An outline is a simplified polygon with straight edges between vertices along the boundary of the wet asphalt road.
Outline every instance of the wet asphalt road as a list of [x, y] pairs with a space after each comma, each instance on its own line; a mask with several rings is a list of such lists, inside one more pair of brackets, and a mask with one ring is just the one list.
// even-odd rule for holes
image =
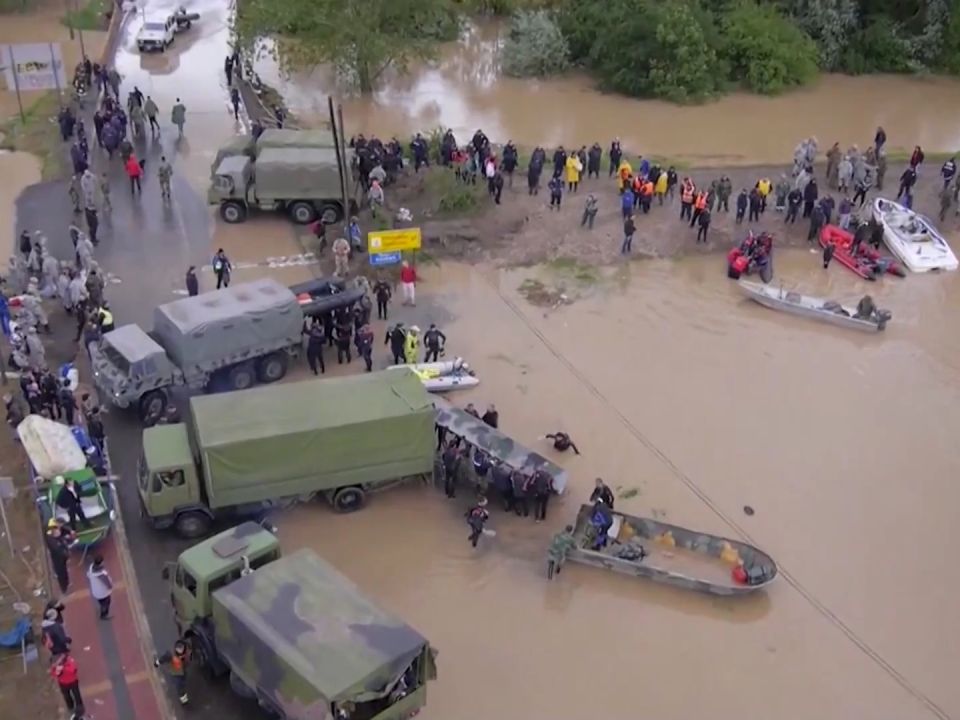
[[[134, 40], [143, 17], [137, 15], [126, 19], [115, 63], [124, 78], [121, 90], [123, 101], [134, 86], [155, 99], [161, 109], [161, 135], [136, 144], [137, 155], [146, 160], [142, 197], [133, 197], [118, 157], [108, 163], [95, 148], [94, 165], [98, 171], [106, 167], [111, 181], [112, 215], [102, 217], [95, 258], [108, 273], [107, 297], [118, 324], [135, 323], [150, 329], [154, 306], [174, 299], [182, 289], [185, 269], [191, 264], [201, 266], [209, 262], [213, 220], [211, 213], [200, 193], [217, 146], [230, 135], [245, 131], [244, 121], [237, 122], [227, 110], [229, 102], [221, 67], [228, 48], [228, 4], [207, 0], [187, 4], [201, 15], [201, 21], [162, 55], [140, 58]], [[141, 518], [135, 483], [141, 428], [132, 413], [111, 409], [107, 424], [114, 474], [119, 475], [118, 494], [149, 625], [160, 651], [168, 648], [176, 638], [167, 588], [160, 574], [165, 563], [174, 560], [187, 545], [168, 533], [155, 532]], [[30, 186], [17, 201], [18, 233], [25, 228], [45, 233], [51, 253], [62, 259], [74, 254], [66, 229], [80, 218], [72, 214], [65, 181]], [[180, 714], [191, 717], [202, 711], [240, 720], [264, 718], [256, 706], [234, 696], [225, 682], [207, 686], [197, 671], [191, 679], [191, 706]], [[173, 202], [162, 203], [156, 170], [160, 156], [165, 154], [174, 163]], [[170, 123], [170, 109], [179, 95], [188, 108], [186, 138], [178, 141], [176, 130]], [[177, 3], [150, 3], [148, 11], [162, 7], [174, 8]], [[55, 333], [73, 332], [74, 328], [61, 325]]]

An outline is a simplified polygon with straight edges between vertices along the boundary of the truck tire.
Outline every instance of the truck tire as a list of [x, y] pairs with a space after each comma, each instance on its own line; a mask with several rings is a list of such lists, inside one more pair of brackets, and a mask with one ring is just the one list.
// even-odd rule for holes
[[257, 375], [260, 382], [265, 384], [279, 381], [285, 376], [288, 366], [288, 357], [285, 353], [279, 352], [274, 352], [260, 359], [257, 364]]
[[247, 216], [247, 209], [244, 204], [236, 201], [224, 201], [220, 207], [220, 216], [226, 222], [232, 224], [236, 224], [244, 222]]
[[319, 217], [327, 224], [333, 224], [339, 222], [343, 219], [343, 212], [340, 204], [336, 203], [324, 203], [319, 209]]
[[146, 426], [153, 426], [161, 417], [167, 405], [167, 398], [166, 393], [162, 390], [152, 390], [141, 396], [138, 406], [139, 417], [142, 423]]
[[208, 534], [211, 526], [211, 519], [204, 513], [197, 511], [190, 511], [182, 513], [176, 517], [174, 524], [177, 532], [182, 538], [189, 539], [193, 539], [200, 538]]
[[317, 212], [313, 205], [307, 201], [294, 201], [289, 206], [289, 213], [292, 221], [298, 224], [305, 225], [314, 222], [317, 217]]
[[231, 369], [228, 374], [229, 388], [232, 390], [243, 390], [248, 389], [254, 386], [256, 382], [256, 377], [253, 369], [250, 365], [245, 363], [236, 366]]
[[339, 488], [334, 495], [333, 502], [334, 508], [341, 513], [347, 513], [354, 512], [362, 508], [365, 502], [365, 494], [362, 488], [354, 486]]

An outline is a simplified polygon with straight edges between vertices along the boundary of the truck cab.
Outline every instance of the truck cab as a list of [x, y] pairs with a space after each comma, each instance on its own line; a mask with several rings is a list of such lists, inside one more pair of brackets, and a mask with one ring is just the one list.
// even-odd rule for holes
[[160, 345], [137, 325], [126, 325], [104, 334], [98, 345], [90, 345], [90, 352], [94, 383], [104, 398], [120, 408], [136, 406], [145, 422], [159, 418], [166, 406], [167, 400], [165, 388], [182, 382], [182, 374]]
[[142, 448], [138, 470], [138, 491], [143, 512], [155, 528], [162, 529], [174, 526], [183, 537], [200, 538], [209, 531], [213, 518], [203, 500], [201, 479], [189, 439], [187, 426], [181, 423], [158, 426], [144, 430]]
[[249, 213], [248, 191], [253, 183], [253, 160], [248, 154], [227, 155], [222, 158], [213, 175], [211, 189], [208, 199], [214, 204], [220, 203], [220, 213], [223, 220], [231, 224], [243, 222]]
[[165, 569], [164, 574], [168, 581], [175, 622], [180, 636], [191, 640], [195, 652], [200, 652], [203, 663], [215, 673], [223, 670], [216, 657], [209, 619], [212, 613], [212, 593], [238, 579], [243, 575], [279, 558], [281, 554], [279, 541], [273, 534], [254, 522], [246, 522], [196, 545], [181, 553], [174, 568]]
[[138, 48], [141, 52], [156, 50], [164, 51], [174, 41], [174, 37], [177, 30], [177, 23], [174, 15], [170, 14], [148, 15], [136, 36]]

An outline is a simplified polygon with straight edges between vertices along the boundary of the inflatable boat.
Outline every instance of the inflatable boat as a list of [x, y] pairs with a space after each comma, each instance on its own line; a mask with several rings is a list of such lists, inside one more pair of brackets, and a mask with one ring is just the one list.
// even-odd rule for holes
[[451, 361], [412, 364], [408, 365], [395, 365], [390, 367], [408, 367], [412, 369], [429, 392], [442, 392], [473, 387], [479, 384], [479, 380], [466, 362], [461, 358], [456, 358]]
[[825, 322], [840, 327], [870, 332], [883, 331], [892, 314], [885, 310], [878, 310], [872, 318], [856, 318], [857, 308], [849, 306], [844, 306], [839, 303], [790, 291], [784, 291], [782, 287], [778, 289], [757, 283], [741, 280], [737, 283], [741, 291], [750, 299], [768, 308]]
[[[596, 506], [582, 505], [573, 526], [576, 545], [566, 558], [571, 562], [581, 563], [648, 579], [683, 589], [724, 596], [740, 596], [756, 592], [769, 586], [778, 575], [778, 567], [769, 555], [747, 543], [619, 512], [598, 510]], [[548, 559], [547, 576], [554, 575]]]
[[729, 278], [737, 280], [743, 275], [749, 275], [756, 271], [764, 283], [768, 283], [772, 280], [773, 274], [772, 258], [773, 242], [772, 236], [765, 232], [756, 237], [751, 230], [747, 236], [738, 246], [731, 249], [727, 256]]
[[955, 254], [930, 220], [898, 203], [878, 197], [873, 204], [874, 219], [883, 226], [885, 242], [893, 253], [913, 272], [925, 272], [935, 270], [957, 270], [959, 263]]
[[843, 265], [862, 278], [873, 282], [885, 274], [890, 274], [900, 277], [905, 277], [906, 273], [901, 265], [894, 259], [886, 256], [869, 246], [861, 245], [855, 255], [852, 251], [854, 237], [852, 233], [833, 225], [826, 225], [821, 231], [819, 239], [820, 246], [825, 248], [830, 242], [835, 245], [834, 260]]
[[62, 523], [69, 523], [69, 513], [56, 504], [56, 499], [67, 478], [75, 480], [86, 523], [78, 521], [75, 528], [76, 538], [75, 549], [87, 550], [102, 542], [109, 534], [115, 518], [111, 489], [99, 480], [91, 469], [87, 468], [55, 477], [47, 486], [45, 491], [38, 500], [38, 506], [44, 526], [53, 518]]

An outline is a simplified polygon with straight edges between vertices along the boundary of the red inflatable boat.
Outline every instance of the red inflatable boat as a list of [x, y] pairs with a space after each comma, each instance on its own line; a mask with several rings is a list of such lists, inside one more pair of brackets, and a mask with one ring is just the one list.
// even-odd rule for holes
[[873, 281], [883, 274], [887, 273], [900, 277], [906, 277], [906, 272], [898, 262], [892, 258], [886, 256], [869, 246], [861, 245], [855, 256], [851, 251], [854, 237], [852, 233], [833, 225], [826, 225], [821, 231], [819, 239], [821, 247], [826, 247], [830, 242], [835, 245], [834, 259], [862, 278]]

